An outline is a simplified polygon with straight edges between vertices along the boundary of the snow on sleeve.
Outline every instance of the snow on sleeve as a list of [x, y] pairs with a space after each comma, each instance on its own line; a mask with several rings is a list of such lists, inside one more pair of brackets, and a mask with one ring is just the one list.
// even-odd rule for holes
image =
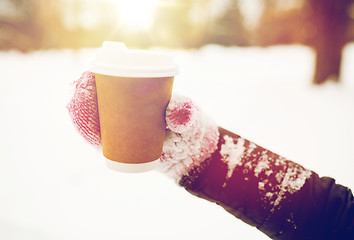
[[222, 161], [228, 164], [228, 170], [226, 178], [230, 178], [234, 170], [237, 165], [241, 165], [241, 159], [243, 155], [245, 150], [244, 143], [244, 139], [240, 137], [237, 141], [237, 144], [235, 144], [233, 138], [225, 134], [224, 138], [225, 142], [221, 147], [220, 153], [222, 157]]
[[[291, 194], [292, 194], [300, 190], [305, 183], [307, 178], [311, 177], [311, 171], [305, 169], [298, 165], [293, 163], [288, 168], [286, 172], [280, 173], [278, 176], [278, 183], [280, 183], [279, 188], [278, 190], [273, 193], [277, 193], [277, 197], [274, 202], [274, 206], [277, 206], [283, 198], [284, 194], [287, 192]], [[282, 181], [279, 177], [279, 175], [282, 177]]]
[[224, 187], [226, 186], [227, 182], [232, 176], [236, 168], [240, 168], [244, 171], [238, 171], [238, 174], [245, 174], [244, 179], [254, 178], [258, 182], [257, 187], [263, 201], [266, 205], [271, 206], [272, 211], [286, 197], [286, 193], [293, 194], [301, 189], [307, 179], [311, 176], [312, 172], [293, 162], [289, 161], [284, 158], [240, 137], [235, 139], [226, 135], [224, 138], [224, 142], [221, 146], [220, 154], [222, 158], [222, 161], [226, 163], [228, 167], [228, 171], [225, 177]]

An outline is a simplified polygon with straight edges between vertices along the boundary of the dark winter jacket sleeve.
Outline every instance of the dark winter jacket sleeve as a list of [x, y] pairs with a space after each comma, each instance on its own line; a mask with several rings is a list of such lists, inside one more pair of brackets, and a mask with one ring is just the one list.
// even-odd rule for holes
[[354, 200], [350, 189], [335, 183], [333, 179], [325, 177], [321, 178], [314, 172], [308, 170], [297, 164], [267, 150], [239, 136], [224, 129], [220, 128], [220, 136], [217, 150], [205, 161], [182, 178], [179, 183], [191, 193], [197, 196], [216, 203], [235, 216], [250, 225], [254, 226], [273, 239], [323, 239], [354, 239]]

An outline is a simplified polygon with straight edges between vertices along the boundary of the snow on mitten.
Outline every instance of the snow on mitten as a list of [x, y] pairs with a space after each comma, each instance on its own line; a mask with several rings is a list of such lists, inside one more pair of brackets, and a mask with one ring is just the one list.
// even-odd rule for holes
[[192, 100], [184, 96], [174, 95], [166, 109], [166, 117], [167, 129], [171, 131], [167, 131], [162, 154], [161, 159], [160, 169], [168, 174], [178, 182], [183, 176], [188, 174], [192, 169], [198, 166], [216, 150], [219, 137], [219, 131], [217, 126], [212, 119], [200, 110], [192, 101]]

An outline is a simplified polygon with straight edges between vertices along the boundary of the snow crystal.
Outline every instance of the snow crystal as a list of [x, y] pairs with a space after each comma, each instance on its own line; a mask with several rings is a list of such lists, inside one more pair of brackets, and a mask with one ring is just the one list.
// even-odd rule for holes
[[270, 169], [268, 170], [264, 173], [268, 176], [269, 176], [274, 172]]
[[287, 191], [292, 194], [297, 191], [301, 189], [305, 182], [307, 178], [309, 178], [311, 175], [311, 171], [307, 170], [300, 170], [297, 168], [289, 168], [282, 182], [281, 187], [281, 191]]
[[275, 176], [275, 177], [278, 183], [279, 181], [279, 184], [282, 180], [284, 176], [284, 172], [280, 171], [282, 172], [278, 172]]
[[250, 161], [246, 162], [244, 165], [244, 167], [247, 167], [248, 169], [252, 169], [252, 162]]
[[264, 195], [268, 198], [269, 198], [273, 197], [274, 193], [270, 192], [268, 192]]
[[264, 185], [265, 187], [265, 183], [263, 182], [259, 182], [258, 185], [258, 189], [263, 190], [265, 190]]
[[262, 156], [259, 161], [255, 169], [254, 170], [255, 175], [257, 178], [259, 174], [265, 169], [269, 169], [269, 162], [267, 154], [267, 151], [263, 151]]
[[[301, 166], [294, 164], [294, 166], [290, 166], [285, 173], [283, 171], [279, 171], [275, 176], [275, 178], [278, 183], [276, 186], [272, 187], [270, 183], [268, 185], [272, 191], [265, 193], [265, 197], [271, 199], [275, 193], [277, 197], [273, 203], [274, 207], [278, 205], [284, 198], [284, 194], [288, 193], [292, 194], [300, 190], [303, 186], [308, 178], [311, 176], [312, 172], [308, 170], [302, 168]], [[258, 189], [265, 192], [265, 186], [264, 182], [258, 184]]]
[[237, 140], [237, 144], [235, 144], [233, 138], [227, 135], [224, 136], [225, 143], [221, 146], [220, 153], [222, 157], [222, 161], [226, 163], [227, 163], [228, 167], [227, 178], [228, 179], [231, 177], [234, 170], [237, 165], [241, 165], [242, 164], [241, 160], [245, 150], [245, 148], [244, 144], [245, 140], [242, 138], [238, 138]]
[[247, 156], [250, 156], [251, 155], [253, 151], [257, 146], [255, 143], [251, 142], [250, 143], [247, 150]]

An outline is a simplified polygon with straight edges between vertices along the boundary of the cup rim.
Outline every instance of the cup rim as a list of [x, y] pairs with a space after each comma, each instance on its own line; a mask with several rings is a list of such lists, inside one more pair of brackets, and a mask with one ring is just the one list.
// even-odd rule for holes
[[124, 65], [117, 66], [113, 64], [104, 64], [93, 62], [89, 70], [94, 73], [111, 76], [124, 77], [168, 77], [175, 76], [179, 73], [177, 64], [172, 65], [164, 67], [136, 67]]

